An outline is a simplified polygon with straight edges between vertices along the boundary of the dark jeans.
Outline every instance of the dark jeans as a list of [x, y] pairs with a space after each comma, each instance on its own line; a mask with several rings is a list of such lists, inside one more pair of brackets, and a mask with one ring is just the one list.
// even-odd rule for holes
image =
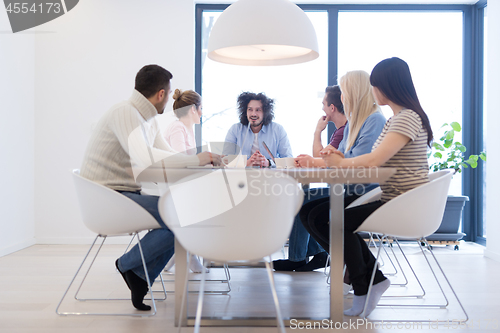
[[[361, 296], [367, 294], [372, 271], [376, 262], [375, 258], [369, 249], [366, 243], [355, 231], [370, 214], [384, 204], [380, 201], [374, 202], [344, 210], [344, 261], [349, 272], [349, 276], [352, 283], [355, 295]], [[330, 205], [329, 200], [318, 200], [303, 207], [300, 213], [304, 226], [323, 248], [329, 251], [330, 237], [329, 225]], [[374, 285], [386, 279], [381, 271], [377, 268], [374, 280]], [[345, 206], [355, 200], [349, 200], [345, 198]]]
[[[159, 196], [142, 195], [138, 192], [119, 192], [137, 203], [152, 215], [158, 222], [162, 229], [154, 229], [150, 231], [142, 238], [141, 243], [151, 284], [161, 272], [174, 253], [174, 246], [175, 240], [174, 235], [171, 230], [166, 227], [159, 214], [158, 205]], [[138, 245], [135, 245], [132, 249], [119, 258], [118, 265], [121, 271], [124, 272], [131, 270], [138, 276], [146, 280]]]
[[[291, 261], [298, 262], [304, 260], [309, 257], [325, 251], [310, 235], [304, 227], [300, 219], [300, 212], [295, 217], [293, 226], [289, 238], [289, 246], [288, 259]], [[303, 190], [305, 195], [303, 205], [321, 198], [329, 197], [329, 188], [308, 188]]]

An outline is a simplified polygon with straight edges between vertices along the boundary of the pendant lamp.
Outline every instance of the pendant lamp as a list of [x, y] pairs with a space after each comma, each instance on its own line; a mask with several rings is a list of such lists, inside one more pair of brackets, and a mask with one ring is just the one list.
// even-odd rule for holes
[[316, 59], [319, 55], [317, 38], [313, 25], [303, 10], [288, 0], [239, 0], [228, 7], [219, 17], [213, 27], [208, 41], [208, 57], [215, 61], [230, 64], [240, 65], [263, 66], [285, 65], [301, 63]]

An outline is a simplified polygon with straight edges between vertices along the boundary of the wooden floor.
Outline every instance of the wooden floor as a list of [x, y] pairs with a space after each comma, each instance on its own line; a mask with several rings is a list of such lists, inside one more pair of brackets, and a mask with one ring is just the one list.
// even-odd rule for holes
[[[55, 314], [55, 309], [63, 293], [87, 250], [87, 246], [73, 245], [37, 245], [0, 258], [0, 333], [46, 333], [90, 332], [94, 333], [125, 332], [176, 332], [173, 322], [174, 296], [170, 293], [166, 301], [157, 302], [158, 312], [155, 317], [145, 318], [98, 316], [59, 316]], [[475, 244], [462, 244], [459, 251], [453, 251], [453, 247], [435, 247], [435, 253], [469, 315], [469, 320], [464, 327], [454, 329], [442, 324], [437, 328], [435, 323], [419, 325], [412, 322], [419, 319], [436, 320], [462, 318], [457, 302], [445, 287], [450, 303], [448, 309], [436, 309], [428, 310], [411, 308], [379, 307], [373, 313], [369, 319], [400, 319], [408, 321], [399, 325], [400, 330], [414, 328], [419, 331], [447, 332], [454, 331], [479, 332], [500, 331], [500, 285], [497, 280], [500, 275], [500, 263], [483, 257], [483, 247]], [[264, 268], [231, 268], [232, 291], [227, 295], [206, 295], [203, 316], [237, 317], [241, 316], [274, 317], [274, 309]], [[308, 273], [275, 273], [277, 288], [284, 318], [313, 317], [320, 320], [327, 317], [329, 290], [322, 270]], [[120, 245], [106, 245], [80, 293], [80, 297], [128, 297], [128, 290], [121, 277], [114, 268], [114, 261], [126, 248]], [[421, 279], [427, 294], [424, 300], [411, 300], [415, 304], [442, 304], [443, 299], [416, 245], [404, 245], [405, 251]], [[135, 313], [129, 301], [95, 302], [78, 302], [73, 299], [74, 292], [62, 305], [61, 310], [98, 311], [119, 311]], [[276, 332], [276, 327], [203, 327], [201, 332], [222, 332], [255, 333]], [[382, 332], [398, 330], [398, 323], [383, 323], [363, 324], [352, 331]], [[392, 286], [386, 295], [414, 294], [419, 291], [413, 278], [409, 278], [411, 284], [407, 287]], [[194, 316], [197, 294], [191, 294], [189, 298], [189, 315]], [[212, 268], [209, 276], [215, 279], [224, 277], [222, 269]], [[208, 284], [211, 290], [222, 289], [226, 286], [217, 281]], [[389, 274], [393, 269], [386, 257], [382, 269]], [[393, 283], [402, 282], [401, 271], [396, 277], [388, 276]], [[392, 298], [385, 298], [382, 303], [401, 302]], [[173, 291], [173, 283], [166, 282], [166, 288]], [[183, 328], [181, 332], [192, 332], [193, 327]], [[349, 307], [351, 299], [346, 298], [344, 307]], [[154, 289], [158, 289], [161, 284], [155, 283]], [[196, 289], [197, 285], [194, 281], [191, 288]], [[172, 275], [165, 275], [165, 279], [171, 279]], [[288, 327], [287, 332], [297, 331]], [[408, 272], [408, 267], [403, 265], [404, 270]], [[350, 318], [344, 317], [348, 324]], [[278, 253], [273, 259], [280, 258]]]

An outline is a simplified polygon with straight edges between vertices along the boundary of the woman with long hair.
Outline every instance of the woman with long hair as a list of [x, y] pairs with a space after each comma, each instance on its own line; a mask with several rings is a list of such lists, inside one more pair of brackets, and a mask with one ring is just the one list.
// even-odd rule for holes
[[[403, 193], [428, 182], [428, 170], [427, 149], [433, 137], [428, 117], [422, 108], [418, 99], [407, 63], [398, 58], [390, 58], [382, 61], [375, 66], [370, 77], [373, 93], [379, 105], [389, 105], [394, 115], [388, 119], [381, 134], [375, 143], [370, 153], [351, 158], [347, 158], [337, 151], [327, 147], [321, 153], [327, 167], [387, 167], [396, 168], [396, 173], [385, 183], [380, 185], [382, 192], [381, 200], [344, 210], [344, 260], [349, 272], [354, 291], [353, 306], [343, 313], [349, 316], [358, 316], [365, 310], [365, 315], [369, 315], [375, 308], [382, 295], [390, 286], [390, 281], [377, 268], [374, 280], [371, 295], [365, 309], [365, 303], [372, 271], [376, 261], [364, 240], [354, 232], [368, 216], [385, 203]], [[314, 207], [308, 214], [305, 226], [313, 236], [324, 248], [328, 250], [329, 236], [328, 224], [329, 216], [329, 205]]]
[[[342, 139], [337, 149], [347, 157], [353, 157], [369, 153], [373, 145], [381, 132], [386, 120], [375, 101], [369, 80], [370, 76], [366, 71], [357, 70], [348, 72], [340, 78], [337, 88], [339, 93], [337, 98], [340, 105], [348, 121], [344, 129]], [[311, 271], [325, 266], [327, 259], [326, 253], [318, 251], [315, 242], [309, 241], [309, 234], [305, 231], [299, 232], [303, 227], [296, 227], [296, 223], [306, 222], [309, 211], [318, 205], [329, 201], [328, 189], [315, 189], [307, 190], [303, 207], [296, 218], [290, 238], [290, 256], [289, 260], [274, 261], [275, 270]], [[346, 185], [344, 202], [346, 206], [363, 194], [378, 185], [372, 184]], [[325, 167], [325, 162], [321, 157], [315, 158], [308, 155], [299, 155], [296, 159], [297, 165], [301, 167]], [[306, 262], [306, 252], [314, 257], [310, 262]], [[346, 271], [345, 283], [350, 282]], [[308, 244], [313, 245], [311, 249], [307, 248]], [[293, 255], [299, 252], [302, 256]], [[346, 290], [351, 287], [346, 285]], [[328, 146], [334, 149], [333, 145]], [[317, 155], [321, 156], [318, 150]]]

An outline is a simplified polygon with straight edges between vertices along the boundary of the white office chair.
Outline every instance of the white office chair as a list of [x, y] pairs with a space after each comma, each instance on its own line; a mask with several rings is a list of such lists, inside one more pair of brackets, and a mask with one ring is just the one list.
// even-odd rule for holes
[[[196, 174], [170, 186], [170, 191], [162, 196], [159, 203], [160, 214], [183, 247], [189, 252], [211, 260], [223, 262], [239, 260], [258, 260], [280, 250], [290, 233], [295, 215], [302, 205], [303, 193], [294, 179], [275, 170], [261, 169], [242, 170], [234, 169], [216, 171], [199, 178]], [[271, 263], [266, 261], [266, 266], [276, 310], [278, 329], [285, 333], [275, 288]], [[205, 275], [203, 270], [195, 322], [195, 332], [199, 332], [203, 300]], [[179, 324], [183, 315], [184, 305], [182, 305]]]
[[[446, 307], [449, 302], [429, 261], [421, 244], [424, 243], [431, 254], [465, 315], [464, 321], [468, 321], [468, 316], [439, 263], [433, 253], [425, 238], [436, 231], [439, 227], [443, 216], [453, 170], [443, 170], [429, 175], [430, 182], [407, 192], [391, 200], [373, 212], [359, 227], [355, 232], [369, 232], [382, 235], [382, 240], [391, 237], [405, 239], [412, 239], [416, 240], [437, 282], [440, 289], [446, 300]], [[366, 304], [369, 300], [376, 269], [376, 264], [372, 274]], [[376, 257], [378, 258], [380, 254], [380, 246]], [[383, 320], [397, 322], [402, 320]], [[421, 322], [429, 322], [429, 320], [421, 320]], [[364, 311], [360, 316], [365, 317]]]
[[[392, 286], [397, 286], [404, 287], [408, 285], [408, 279], [394, 251], [392, 244], [388, 243], [394, 259], [396, 263], [391, 259], [391, 257], [384, 246], [383, 249], [394, 271], [390, 272], [384, 271], [384, 274], [390, 276], [396, 276], [401, 271], [404, 281], [403, 283], [390, 282]], [[380, 200], [382, 195], [382, 191], [380, 187], [377, 187], [363, 195], [351, 203], [347, 208], [352, 208], [361, 205]], [[397, 239], [394, 240], [412, 272], [422, 292], [414, 295], [396, 296], [383, 296], [386, 297], [412, 297], [421, 298], [425, 295], [425, 291], [418, 277], [411, 266]], [[376, 240], [380, 246], [383, 246], [384, 244], [379, 235], [371, 233], [367, 233], [369, 240], [369, 247], [372, 243], [376, 249], [378, 249]], [[381, 255], [378, 259], [380, 267], [384, 267], [385, 263]], [[366, 238], [363, 234], [362, 238]]]
[[58, 310], [88, 257], [98, 238], [103, 238], [102, 242], [99, 247], [75, 295], [75, 299], [80, 300], [77, 295], [84, 281], [103, 245], [107, 237], [112, 236], [118, 236], [131, 235], [137, 238], [143, 264], [145, 272], [147, 269], [142, 250], [139, 233], [140, 231], [160, 228], [160, 226], [153, 216], [134, 201], [119, 193], [113, 190], [84, 178], [79, 175], [79, 170], [73, 170], [72, 174], [77, 194], [83, 221], [87, 228], [96, 233], [97, 235], [60, 301], [56, 309], [56, 313], [60, 315], [100, 315], [139, 316], [143, 317], [156, 315], [156, 306], [154, 297], [152, 292], [148, 274], [145, 274], [148, 284], [153, 307], [153, 311], [149, 313], [105, 313], [83, 312], [61, 312]]

